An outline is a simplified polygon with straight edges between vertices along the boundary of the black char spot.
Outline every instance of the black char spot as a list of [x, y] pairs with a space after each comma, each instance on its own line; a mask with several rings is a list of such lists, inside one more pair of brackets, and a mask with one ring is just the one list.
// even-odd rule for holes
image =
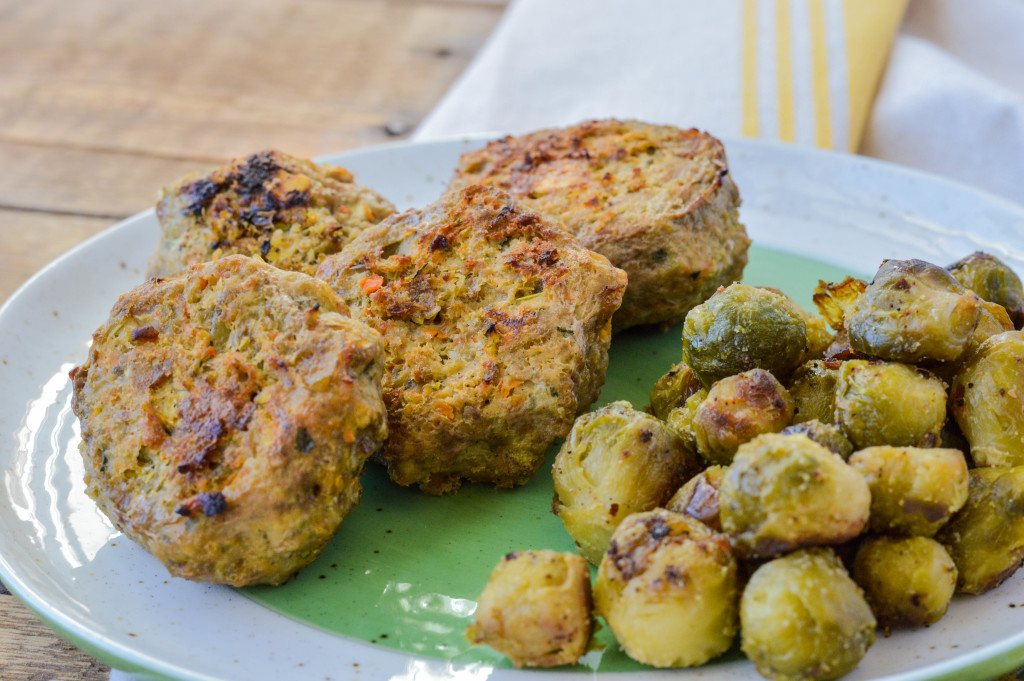
[[296, 439], [296, 445], [299, 451], [305, 453], [309, 453], [314, 448], [315, 444], [305, 427], [300, 427]]

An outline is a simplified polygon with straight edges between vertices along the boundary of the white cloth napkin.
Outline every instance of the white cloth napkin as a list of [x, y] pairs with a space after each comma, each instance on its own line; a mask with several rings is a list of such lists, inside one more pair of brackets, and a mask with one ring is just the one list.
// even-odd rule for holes
[[1024, 204], [1024, 12], [1024, 0], [914, 0], [896, 40], [871, 116], [861, 153], [941, 174]]
[[[489, 131], [519, 132], [612, 116], [698, 127], [720, 136], [755, 136], [862, 153], [940, 173], [1024, 204], [1024, 0], [913, 0], [900, 26], [903, 0], [632, 0], [628, 2], [595, 2], [591, 0], [515, 0], [480, 54], [415, 133], [416, 139]], [[130, 675], [114, 670], [110, 681], [131, 681]]]
[[904, 0], [639, 0], [597, 3], [586, 0], [515, 0], [478, 56], [416, 132], [416, 140], [485, 130], [517, 132], [611, 116], [697, 127], [720, 136], [751, 136], [863, 153], [942, 174], [1024, 203], [1024, 39], [1024, 0], [913, 0], [901, 26]]

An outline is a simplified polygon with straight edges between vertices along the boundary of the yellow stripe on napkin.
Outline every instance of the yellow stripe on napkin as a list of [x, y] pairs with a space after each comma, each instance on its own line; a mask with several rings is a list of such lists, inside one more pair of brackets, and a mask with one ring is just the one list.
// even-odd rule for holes
[[741, 131], [745, 135], [854, 151], [858, 148], [891, 45], [909, 0], [743, 0], [741, 12]]
[[741, 64], [742, 62], [741, 103], [742, 116], [741, 121], [741, 131], [744, 136], [758, 137], [760, 133], [758, 110], [757, 81], [757, 36], [758, 32], [757, 11], [757, 0], [744, 0], [742, 12]]
[[850, 110], [850, 150], [855, 152], [858, 147], [887, 59], [892, 42], [909, 0], [844, 0], [843, 7], [846, 37]]
[[776, 23], [777, 83], [777, 89], [779, 112], [779, 138], [786, 142], [796, 142], [793, 54], [793, 38], [789, 0], [776, 0]]
[[812, 73], [815, 134], [815, 145], [824, 148], [833, 148], [833, 142], [829, 86], [829, 64], [826, 34], [827, 29], [823, 1], [812, 0], [809, 7], [810, 28], [812, 57]]

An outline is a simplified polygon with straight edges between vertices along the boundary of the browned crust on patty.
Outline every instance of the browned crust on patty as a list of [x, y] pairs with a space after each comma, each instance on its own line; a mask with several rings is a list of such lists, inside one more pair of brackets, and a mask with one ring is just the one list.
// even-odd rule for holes
[[233, 161], [206, 174], [192, 174], [163, 190], [155, 212], [161, 225], [161, 239], [149, 264], [148, 276], [166, 277], [183, 272], [187, 267], [231, 254], [241, 254], [257, 258], [283, 269], [312, 274], [324, 256], [337, 252], [364, 229], [394, 212], [394, 206], [374, 191], [354, 183], [352, 174], [340, 166], [320, 164], [273, 150], [266, 150]]
[[244, 256], [231, 256], [193, 269], [185, 276], [167, 280], [151, 280], [122, 296], [95, 335], [86, 363], [73, 370], [73, 410], [80, 420], [87, 492], [118, 528], [161, 560], [175, 576], [229, 584], [280, 583], [314, 559], [361, 496], [358, 476], [365, 461], [385, 437], [385, 413], [379, 385], [381, 340], [378, 334], [348, 316], [345, 304], [324, 283], [303, 274], [279, 270]]
[[611, 319], [625, 287], [625, 275], [601, 256], [581, 247], [570, 234], [533, 214], [522, 212], [508, 195], [496, 189], [476, 186], [449, 193], [430, 206], [396, 215], [360, 234], [341, 254], [327, 258], [316, 275], [329, 282], [351, 306], [355, 318], [363, 320], [385, 337], [384, 393], [388, 408], [390, 436], [381, 453], [393, 480], [403, 485], [418, 484], [429, 493], [455, 492], [462, 479], [508, 486], [525, 483], [540, 466], [552, 441], [567, 434], [574, 417], [595, 401], [606, 374]]
[[600, 253], [628, 273], [629, 286], [614, 320], [616, 330], [643, 324], [673, 324], [681, 321], [688, 310], [710, 296], [719, 287], [741, 279], [750, 241], [738, 219], [739, 193], [731, 178], [722, 142], [703, 132], [634, 121], [602, 120], [495, 140], [482, 149], [463, 155], [449, 188], [477, 183], [498, 186], [520, 200], [524, 208], [561, 222], [589, 248]]

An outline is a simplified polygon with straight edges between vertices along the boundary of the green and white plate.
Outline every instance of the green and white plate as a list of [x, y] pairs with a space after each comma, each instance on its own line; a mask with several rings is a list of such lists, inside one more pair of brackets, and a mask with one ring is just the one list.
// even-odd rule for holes
[[[68, 371], [85, 358], [92, 331], [103, 321], [119, 295], [141, 281], [145, 262], [157, 239], [157, 221], [151, 210], [124, 221], [59, 258], [26, 283], [0, 310], [0, 470], [5, 501], [0, 507], [0, 578], [47, 622], [73, 642], [114, 666], [135, 672], [140, 679], [279, 681], [386, 679], [400, 681], [607, 677], [725, 681], [759, 678], [750, 663], [735, 651], [700, 669], [658, 671], [640, 667], [623, 656], [605, 628], [597, 638], [604, 648], [587, 654], [580, 666], [554, 671], [518, 671], [490, 649], [470, 646], [463, 635], [490, 569], [505, 552], [527, 548], [571, 549], [573, 545], [550, 510], [552, 484], [546, 468], [529, 485], [510, 491], [467, 485], [456, 497], [434, 498], [392, 485], [375, 466], [364, 475], [364, 499], [317, 561], [284, 587], [234, 590], [171, 578], [156, 560], [118, 533], [85, 495]], [[754, 242], [745, 281], [781, 288], [807, 307], [816, 281], [870, 275], [882, 259], [918, 257], [945, 265], [974, 250], [990, 251], [1024, 273], [1024, 208], [924, 174], [861, 158], [735, 139], [727, 144], [732, 171], [745, 201], [740, 214]], [[956, 597], [948, 615], [932, 627], [880, 637], [849, 681], [983, 680], [1024, 664], [1024, 576], [1019, 575], [984, 597]], [[403, 207], [427, 204], [441, 193], [460, 153], [481, 144], [481, 139], [392, 145], [322, 158], [351, 169], [360, 183], [373, 187]], [[653, 382], [681, 357], [678, 328], [663, 332], [629, 332], [614, 337], [609, 374], [600, 402], [627, 399], [642, 408]]]

